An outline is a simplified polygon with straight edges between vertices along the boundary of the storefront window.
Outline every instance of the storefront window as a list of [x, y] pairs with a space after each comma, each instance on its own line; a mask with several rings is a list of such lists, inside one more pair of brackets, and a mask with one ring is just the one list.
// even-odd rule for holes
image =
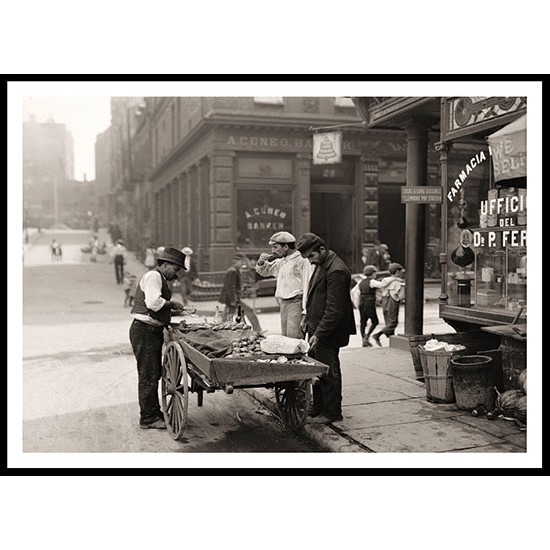
[[450, 305], [514, 311], [525, 307], [527, 282], [526, 259], [526, 178], [507, 179], [491, 184], [491, 158], [488, 148], [483, 148], [461, 151], [454, 149], [453, 160], [449, 162], [448, 227], [448, 266], [447, 289]]
[[505, 308], [512, 311], [517, 310], [526, 305], [527, 274], [526, 267], [526, 222], [525, 217], [526, 189], [519, 189], [511, 187], [502, 187], [489, 190], [487, 199], [482, 199], [480, 211], [480, 226], [473, 231], [473, 243], [476, 254], [475, 273], [475, 304], [479, 307]]
[[278, 231], [287, 231], [292, 232], [293, 208], [292, 202], [294, 193], [290, 190], [268, 189], [264, 190], [248, 189], [237, 189], [237, 245], [242, 248], [266, 248], [271, 235]]
[[454, 143], [449, 155], [448, 172], [448, 185], [446, 201], [448, 210], [447, 225], [447, 249], [448, 255], [447, 290], [449, 304], [470, 307], [473, 303], [475, 279], [475, 250], [468, 232], [479, 226], [479, 207], [481, 198], [487, 194], [490, 178], [490, 157], [487, 145], [483, 143]]

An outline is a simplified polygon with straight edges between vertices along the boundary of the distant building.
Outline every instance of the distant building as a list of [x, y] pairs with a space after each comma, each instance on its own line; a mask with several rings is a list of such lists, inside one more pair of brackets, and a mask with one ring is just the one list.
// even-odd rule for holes
[[105, 131], [97, 135], [95, 145], [95, 173], [96, 175], [95, 184], [97, 196], [97, 217], [100, 224], [106, 227], [112, 216], [110, 209], [111, 200], [112, 194], [111, 184], [112, 170], [111, 160], [112, 140], [112, 127], [110, 126]]
[[32, 119], [23, 123], [23, 194], [25, 218], [28, 225], [46, 227], [60, 221], [60, 210], [59, 206], [60, 188], [66, 181], [74, 180], [74, 150], [73, 139], [65, 124], [56, 123], [52, 121], [40, 123]]
[[[111, 154], [112, 180], [111, 220], [121, 228], [126, 241], [137, 250], [152, 241], [167, 246], [192, 246], [200, 271], [223, 271], [231, 262], [235, 249], [241, 249], [252, 259], [268, 249], [268, 237], [277, 230], [287, 230], [298, 236], [307, 230], [320, 234], [354, 271], [362, 270], [361, 250], [379, 240], [389, 245], [392, 259], [405, 264], [405, 208], [400, 199], [401, 188], [406, 184], [407, 135], [402, 129], [384, 128], [366, 129], [351, 98], [333, 97], [168, 97], [122, 98], [112, 98]], [[313, 135], [326, 128], [341, 130], [341, 160], [336, 164], [317, 164], [313, 162]], [[432, 185], [438, 182], [437, 152], [434, 147], [438, 134], [429, 133], [427, 182]], [[439, 208], [435, 205], [429, 211], [426, 227], [428, 241], [439, 234]], [[317, 157], [331, 159], [337, 153], [325, 142]]]

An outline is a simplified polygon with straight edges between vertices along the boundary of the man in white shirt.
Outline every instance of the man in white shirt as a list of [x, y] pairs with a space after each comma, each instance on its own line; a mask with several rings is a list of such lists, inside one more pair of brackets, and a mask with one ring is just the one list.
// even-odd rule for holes
[[124, 267], [127, 262], [127, 251], [122, 240], [123, 239], [118, 239], [115, 245], [112, 249], [109, 256], [109, 263], [114, 263], [115, 273], [116, 280], [117, 284], [122, 284], [124, 276]]
[[309, 282], [313, 269], [309, 261], [303, 257], [296, 249], [296, 238], [290, 233], [283, 230], [272, 235], [268, 243], [271, 247], [272, 254], [262, 253], [255, 266], [256, 272], [263, 277], [273, 276], [277, 279], [275, 295], [280, 307], [281, 325], [281, 335], [293, 338], [303, 338], [304, 334], [301, 325], [306, 313], [306, 302]]

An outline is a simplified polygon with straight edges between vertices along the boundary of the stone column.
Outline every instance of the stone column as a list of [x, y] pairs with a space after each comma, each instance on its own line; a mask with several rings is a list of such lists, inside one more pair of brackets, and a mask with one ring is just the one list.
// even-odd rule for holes
[[199, 202], [200, 206], [199, 211], [199, 237], [197, 255], [197, 259], [202, 271], [209, 271], [209, 265], [210, 228], [210, 202], [209, 159], [204, 157], [199, 164]]
[[297, 239], [304, 233], [310, 231], [311, 225], [310, 181], [311, 177], [311, 170], [312, 154], [300, 153], [296, 155], [297, 169], [297, 176], [294, 206], [295, 211], [294, 218], [294, 234]]
[[231, 263], [235, 249], [234, 230], [236, 223], [234, 216], [237, 215], [236, 208], [233, 203], [234, 191], [234, 184], [233, 169], [235, 153], [228, 151], [213, 151], [210, 156], [209, 182], [210, 190], [209, 196], [210, 228], [210, 271], [225, 271]]
[[203, 162], [199, 160], [195, 165], [196, 173], [196, 194], [197, 208], [195, 214], [198, 217], [196, 227], [197, 231], [196, 238], [196, 243], [195, 258], [202, 266], [202, 257], [204, 253], [204, 245], [205, 239], [203, 233], [203, 216], [207, 215], [208, 210], [204, 202], [203, 191], [202, 186], [207, 183], [203, 181], [203, 176], [202, 172], [203, 166]]
[[[409, 203], [406, 206], [406, 293], [405, 316], [405, 336], [422, 334], [423, 329], [424, 275], [425, 241], [425, 205]], [[428, 123], [415, 121], [407, 124], [407, 186], [425, 186], [427, 177], [428, 135]]]

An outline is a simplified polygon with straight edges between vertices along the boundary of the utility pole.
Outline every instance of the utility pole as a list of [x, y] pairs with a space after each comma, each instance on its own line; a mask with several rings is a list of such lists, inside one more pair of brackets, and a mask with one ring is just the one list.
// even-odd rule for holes
[[57, 179], [57, 175], [54, 174], [53, 179], [54, 211], [54, 224], [57, 224], [59, 220], [59, 213], [58, 196]]

